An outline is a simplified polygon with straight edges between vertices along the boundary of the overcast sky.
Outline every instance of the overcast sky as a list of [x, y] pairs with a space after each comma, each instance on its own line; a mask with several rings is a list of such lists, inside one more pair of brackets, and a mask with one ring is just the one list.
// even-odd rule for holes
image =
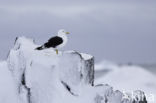
[[103, 60], [107, 60], [122, 63], [132, 62], [137, 63], [156, 63], [156, 0], [137, 0], [111, 1], [95, 0], [97, 1], [89, 0], [79, 0], [75, 1], [71, 0], [25, 0], [11, 0], [0, 0], [0, 59], [5, 60], [9, 49], [13, 47], [14, 40], [17, 36], [21, 36], [23, 35], [27, 37], [34, 38], [37, 44], [41, 44], [47, 41], [51, 37], [57, 34], [58, 29], [65, 29], [71, 33], [69, 36], [69, 41], [67, 45], [63, 50], [77, 50], [77, 51], [89, 53], [95, 56], [96, 62]]

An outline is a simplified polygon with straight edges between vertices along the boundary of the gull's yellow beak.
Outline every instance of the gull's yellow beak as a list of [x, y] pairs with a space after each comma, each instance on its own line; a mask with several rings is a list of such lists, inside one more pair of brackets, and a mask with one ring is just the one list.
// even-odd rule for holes
[[66, 34], [71, 34], [68, 32], [66, 32]]

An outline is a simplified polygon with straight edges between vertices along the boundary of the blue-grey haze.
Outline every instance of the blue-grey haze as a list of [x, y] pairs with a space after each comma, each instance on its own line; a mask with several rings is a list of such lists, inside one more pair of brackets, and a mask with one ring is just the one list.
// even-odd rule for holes
[[0, 59], [6, 59], [7, 54], [9, 51], [9, 49], [13, 47], [14, 39], [18, 36], [24, 36], [34, 38], [37, 44], [41, 44], [43, 43], [52, 36], [56, 35], [58, 30], [63, 28], [70, 32], [69, 41], [67, 45], [63, 50], [77, 50], [81, 52], [89, 53], [95, 56], [96, 61], [100, 61], [104, 59], [112, 61], [125, 63], [129, 62], [140, 63], [156, 63], [156, 0], [143, 0], [109, 1], [95, 0], [97, 1], [89, 0], [81, 0], [77, 1], [69, 0], [50, 0], [33, 0], [35, 1], [27, 0], [16, 0], [12, 1], [6, 0], [0, 0]]

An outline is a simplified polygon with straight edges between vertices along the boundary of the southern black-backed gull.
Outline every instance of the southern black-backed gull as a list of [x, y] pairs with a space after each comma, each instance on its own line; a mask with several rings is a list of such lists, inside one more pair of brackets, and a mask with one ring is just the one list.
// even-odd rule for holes
[[64, 47], [66, 44], [68, 40], [67, 35], [68, 34], [70, 33], [68, 32], [67, 32], [63, 29], [62, 29], [58, 31], [58, 35], [53, 37], [48, 40], [49, 41], [45, 43], [41, 46], [36, 48], [36, 50], [42, 50], [48, 48], [52, 48], [50, 47], [55, 48], [56, 52], [57, 55], [58, 53], [58, 49]]

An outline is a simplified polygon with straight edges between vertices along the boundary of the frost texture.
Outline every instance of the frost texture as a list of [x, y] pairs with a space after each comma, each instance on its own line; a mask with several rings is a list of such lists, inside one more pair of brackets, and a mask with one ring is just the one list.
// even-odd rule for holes
[[[132, 99], [132, 97], [124, 98], [124, 94], [119, 91], [114, 91], [113, 88], [108, 85], [98, 85], [94, 86], [94, 57], [87, 54], [79, 53], [75, 51], [69, 51], [61, 52], [57, 55], [53, 49], [46, 49], [41, 51], [33, 50], [38, 46], [35, 45], [33, 40], [28, 39], [24, 37], [16, 38], [15, 47], [10, 51], [6, 65], [7, 65], [8, 69], [12, 74], [13, 80], [15, 84], [15, 89], [13, 89], [17, 94], [16, 96], [21, 103], [146, 103], [146, 99], [143, 92], [137, 90], [135, 97], [137, 99]], [[139, 98], [143, 99], [141, 102]], [[8, 103], [7, 101], [2, 103]], [[1, 101], [1, 96], [0, 99]]]

